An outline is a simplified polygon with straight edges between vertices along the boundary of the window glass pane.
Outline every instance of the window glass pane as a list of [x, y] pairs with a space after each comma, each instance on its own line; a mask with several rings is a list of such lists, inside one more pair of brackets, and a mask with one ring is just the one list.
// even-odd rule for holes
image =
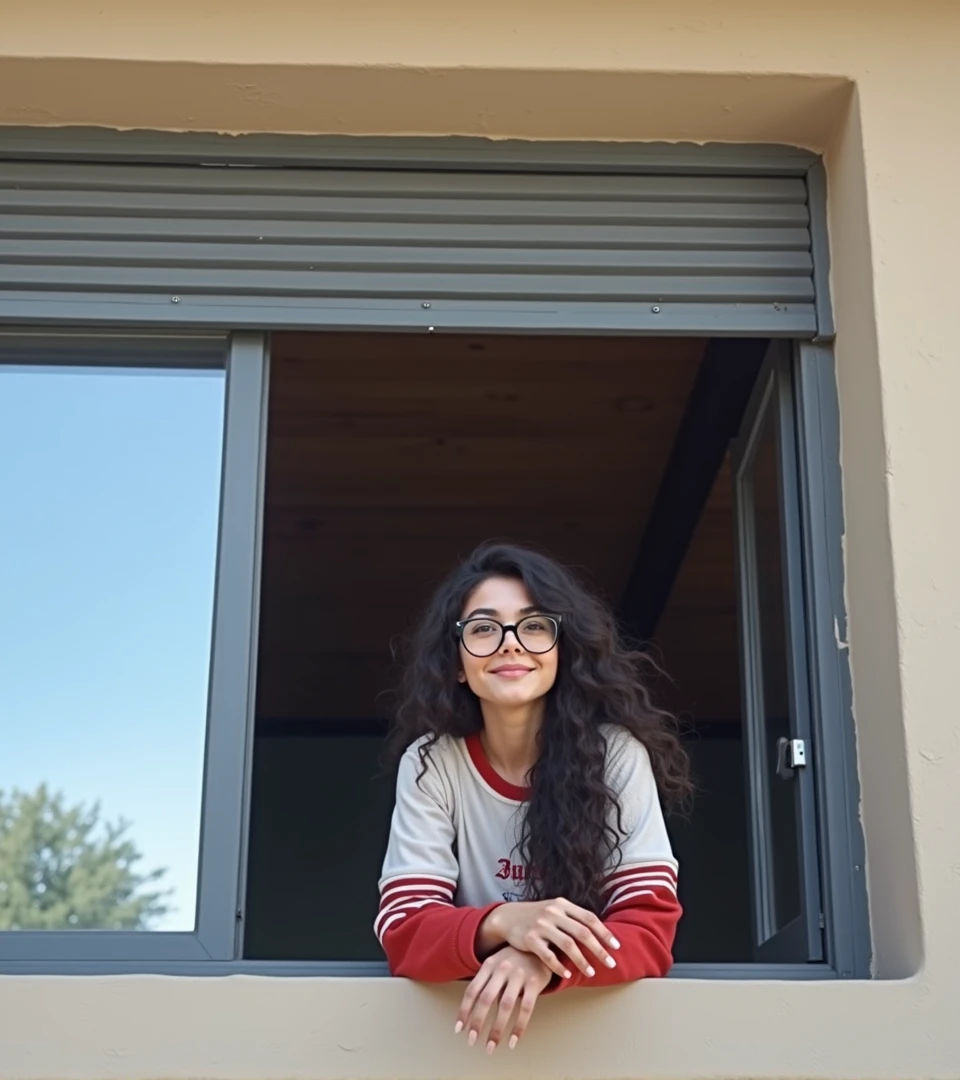
[[221, 467], [225, 380], [223, 371], [0, 366], [0, 759], [0, 929], [102, 929], [191, 930], [195, 924], [205, 737]]
[[754, 540], [761, 661], [765, 755], [764, 783], [767, 815], [768, 862], [774, 923], [778, 930], [800, 915], [801, 909], [796, 785], [793, 779], [782, 779], [777, 773], [779, 741], [791, 737], [781, 523], [779, 499], [778, 432], [776, 407], [770, 407], [764, 417], [750, 472], [752, 492]]

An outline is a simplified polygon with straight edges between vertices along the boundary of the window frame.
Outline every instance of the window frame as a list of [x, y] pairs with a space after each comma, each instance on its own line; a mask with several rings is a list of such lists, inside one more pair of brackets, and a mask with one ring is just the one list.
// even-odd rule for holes
[[[672, 977], [803, 980], [866, 978], [870, 975], [870, 940], [844, 588], [844, 520], [840, 465], [839, 403], [832, 345], [834, 329], [829, 286], [826, 172], [819, 157], [789, 146], [560, 143], [471, 139], [369, 138], [266, 135], [230, 136], [149, 132], [13, 130], [3, 135], [2, 158], [17, 161], [202, 164], [214, 167], [281, 167], [624, 174], [797, 176], [807, 187], [817, 337], [810, 342], [790, 339], [796, 435], [805, 620], [813, 763], [816, 789], [825, 960], [821, 963], [677, 964]], [[229, 334], [244, 314], [236, 305], [209, 305], [193, 328], [178, 295], [141, 310], [81, 294], [51, 305], [26, 294], [1, 306], [0, 350], [22, 349], [22, 363], [37, 363], [44, 349], [59, 357], [68, 346], [77, 362], [103, 363], [114, 342], [137, 341], [147, 362], [186, 356], [191, 343], [227, 354], [227, 407], [225, 411], [221, 522], [218, 552], [211, 684], [196, 932], [182, 936], [163, 932], [64, 931], [0, 933], [0, 974], [65, 974], [153, 973], [174, 975], [382, 976], [387, 965], [374, 962], [243, 961], [242, 924], [256, 660], [269, 329], [288, 329], [283, 312], [252, 332]], [[427, 332], [430, 318], [421, 310], [413, 322], [401, 310], [350, 305], [346, 324], [339, 302], [312, 328]], [[33, 934], [37, 948], [18, 959], [5, 950], [4, 939]], [[514, 332], [544, 332], [544, 324], [532, 317], [519, 329], [515, 313], [501, 321]], [[659, 305], [639, 335], [664, 332]], [[233, 830], [218, 849], [222, 829]], [[460, 324], [467, 330], [469, 303]], [[96, 949], [79, 942], [88, 935]]]
[[826, 962], [841, 979], [870, 978], [872, 957], [865, 865], [865, 842], [860, 819], [860, 795], [847, 624], [843, 546], [844, 526], [839, 398], [834, 350], [829, 342], [794, 342], [792, 359], [803, 560], [811, 720], [816, 787]]
[[192, 931], [28, 930], [0, 931], [0, 973], [47, 968], [65, 972], [76, 965], [120, 964], [123, 970], [154, 971], [156, 963], [183, 962], [190, 964], [232, 960], [236, 952], [236, 901], [239, 879], [244, 772], [252, 710], [251, 637], [255, 623], [254, 573], [258, 562], [259, 462], [265, 380], [263, 335], [176, 337], [124, 335], [0, 333], [0, 366], [63, 367], [127, 367], [224, 370], [225, 374], [221, 469], [213, 615], [211, 630], [195, 927]]
[[[221, 509], [205, 771], [197, 927], [195, 933], [86, 931], [0, 932], [0, 974], [110, 974], [131, 973], [218, 976], [243, 973], [282, 977], [386, 977], [386, 963], [246, 960], [241, 957], [253, 736], [269, 357], [265, 334], [240, 333], [212, 339], [82, 335], [42, 337], [0, 335], [5, 357], [13, 346], [23, 361], [38, 363], [66, 355], [63, 342], [72, 343], [72, 355], [102, 363], [135, 341], [150, 364], [165, 358], [180, 364], [200, 340], [228, 354]], [[791, 341], [784, 346], [790, 352], [799, 503], [798, 528], [805, 570], [802, 585], [809, 667], [810, 705], [820, 839], [825, 961], [817, 963], [677, 963], [672, 978], [786, 979], [803, 981], [869, 977], [869, 941], [858, 796], [843, 587], [839, 409], [832, 350], [828, 345]]]

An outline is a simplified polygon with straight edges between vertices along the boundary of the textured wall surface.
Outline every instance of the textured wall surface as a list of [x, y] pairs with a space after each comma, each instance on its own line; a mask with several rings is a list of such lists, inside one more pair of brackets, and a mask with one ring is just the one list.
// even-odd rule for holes
[[960, 100], [960, 7], [952, 3], [758, 2], [652, 4], [611, 0], [510, 3], [334, 2], [173, 0], [152, 6], [115, 1], [0, 2], [0, 124], [72, 124], [228, 131], [465, 135], [590, 140], [778, 141], [823, 150], [828, 165], [843, 446], [846, 578], [876, 975], [872, 983], [725, 983], [672, 980], [607, 992], [581, 992], [543, 1002], [524, 1046], [489, 1063], [451, 1033], [457, 988], [427, 988], [384, 980], [97, 978], [0, 978], [0, 1076], [7, 1078], [404, 1078], [502, 1076], [947, 1078], [960, 1074], [960, 924], [960, 849], [960, 748], [954, 676], [960, 645], [960, 562], [957, 558], [960, 369], [955, 320], [960, 219], [954, 201], [960, 156], [955, 116]]

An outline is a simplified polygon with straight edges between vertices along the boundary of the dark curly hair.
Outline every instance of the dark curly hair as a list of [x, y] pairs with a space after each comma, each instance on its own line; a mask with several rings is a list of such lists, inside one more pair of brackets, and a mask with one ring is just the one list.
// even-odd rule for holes
[[557, 678], [547, 697], [543, 725], [539, 734], [539, 757], [530, 774], [531, 789], [520, 837], [520, 851], [524, 864], [537, 870], [528, 877], [527, 894], [532, 899], [562, 897], [600, 914], [602, 882], [610, 859], [617, 857], [622, 833], [619, 803], [605, 781], [607, 747], [601, 725], [617, 725], [641, 741], [649, 753], [662, 800], [668, 809], [683, 805], [692, 793], [688, 761], [671, 716], [655, 706], [641, 676], [654, 665], [645, 654], [628, 647], [620, 636], [613, 613], [558, 562], [534, 551], [501, 542], [479, 546], [436, 590], [411, 638], [390, 742], [395, 757], [418, 738], [428, 736], [419, 751], [424, 770], [431, 748], [441, 736], [465, 737], [483, 728], [479, 700], [457, 677], [460, 665], [454, 626], [470, 593], [491, 576], [520, 580], [539, 609], [563, 615]]

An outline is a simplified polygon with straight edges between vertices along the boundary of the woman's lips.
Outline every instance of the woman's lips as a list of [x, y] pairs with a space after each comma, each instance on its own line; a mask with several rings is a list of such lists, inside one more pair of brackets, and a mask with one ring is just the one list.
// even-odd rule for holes
[[533, 669], [517, 666], [506, 666], [491, 670], [492, 674], [507, 678], [519, 678], [530, 673]]

